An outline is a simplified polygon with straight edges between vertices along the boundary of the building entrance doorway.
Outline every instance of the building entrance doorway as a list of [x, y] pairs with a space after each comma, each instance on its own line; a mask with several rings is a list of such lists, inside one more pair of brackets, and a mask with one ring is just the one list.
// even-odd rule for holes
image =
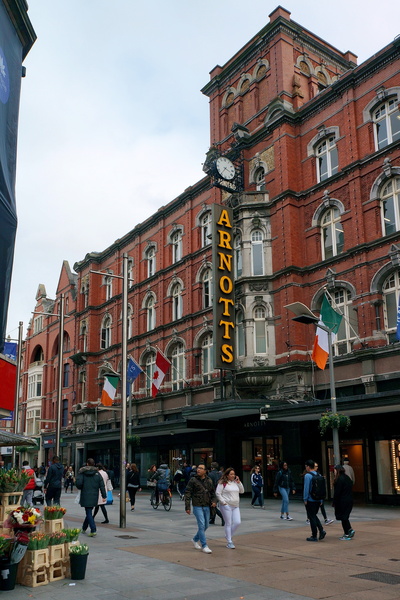
[[[342, 440], [340, 446], [341, 464], [346, 457], [348, 459], [350, 465], [353, 469], [355, 477], [355, 482], [353, 486], [353, 494], [361, 500], [366, 500], [366, 494], [365, 467], [364, 445], [362, 440]], [[333, 493], [334, 466], [333, 459], [333, 449], [332, 445], [328, 443], [328, 460], [330, 477], [331, 489]]]
[[272, 491], [276, 473], [279, 467], [280, 456], [281, 452], [282, 440], [281, 436], [276, 436], [272, 437], [255, 437], [242, 441], [242, 481], [246, 492], [251, 492], [251, 470], [256, 465], [261, 466], [261, 471], [264, 481], [264, 495], [272, 495]]

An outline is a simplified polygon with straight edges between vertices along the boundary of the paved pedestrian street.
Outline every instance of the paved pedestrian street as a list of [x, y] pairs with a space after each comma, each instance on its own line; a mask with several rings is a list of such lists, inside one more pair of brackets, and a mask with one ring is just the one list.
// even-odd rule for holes
[[[338, 521], [326, 526], [327, 536], [324, 541], [312, 544], [305, 540], [310, 534], [302, 502], [291, 501], [292, 522], [280, 520], [280, 500], [267, 500], [266, 510], [252, 509], [248, 497], [241, 500], [242, 523], [234, 539], [236, 550], [225, 548], [224, 530], [219, 520], [207, 530], [208, 543], [213, 552], [209, 556], [194, 548], [191, 540], [196, 530], [195, 518], [184, 513], [184, 504], [174, 495], [171, 512], [166, 512], [162, 507], [151, 509], [148, 492], [138, 492], [136, 510], [132, 513], [127, 503], [127, 528], [119, 529], [119, 499], [116, 491], [114, 504], [108, 507], [110, 524], [102, 526], [100, 515], [97, 537], [79, 536], [91, 547], [85, 580], [76, 582], [66, 579], [35, 588], [18, 587], [7, 593], [10, 600], [37, 598], [44, 600], [60, 600], [76, 598], [84, 600], [104, 599], [163, 600], [300, 600], [320, 599], [339, 600], [387, 600], [400, 598], [399, 550], [400, 546], [400, 509], [396, 507], [355, 506], [350, 520], [357, 534], [352, 541], [339, 541], [343, 529]], [[65, 526], [75, 527], [83, 523], [83, 510], [74, 501], [75, 495], [62, 494], [62, 503], [67, 509]], [[327, 504], [328, 516], [333, 516], [333, 509]]]

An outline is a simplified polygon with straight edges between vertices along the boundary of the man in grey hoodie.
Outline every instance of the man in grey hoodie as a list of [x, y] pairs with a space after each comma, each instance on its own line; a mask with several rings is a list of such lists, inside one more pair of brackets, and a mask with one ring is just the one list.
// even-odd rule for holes
[[44, 482], [45, 497], [46, 503], [49, 506], [53, 504], [56, 505], [60, 505], [61, 490], [62, 486], [63, 471], [64, 469], [62, 464], [61, 464], [58, 456], [54, 456], [52, 460], [52, 464], [49, 468]]

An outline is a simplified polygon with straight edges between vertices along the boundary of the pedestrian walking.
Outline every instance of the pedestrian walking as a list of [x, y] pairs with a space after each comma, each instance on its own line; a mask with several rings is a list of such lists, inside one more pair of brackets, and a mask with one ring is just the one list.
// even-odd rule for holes
[[65, 493], [67, 493], [70, 486], [71, 490], [71, 494], [73, 493], [74, 479], [75, 481], [74, 472], [72, 466], [69, 466], [65, 473], [64, 478], [64, 487]]
[[129, 495], [130, 502], [131, 506], [132, 513], [135, 509], [135, 500], [137, 491], [141, 491], [140, 484], [140, 476], [139, 471], [135, 463], [131, 463], [130, 468], [127, 472], [126, 479], [126, 488]]
[[24, 460], [22, 464], [22, 469], [26, 474], [30, 476], [30, 478], [23, 491], [21, 502], [21, 506], [32, 506], [33, 491], [36, 486], [36, 479], [34, 469], [30, 468], [28, 460]]
[[76, 481], [76, 486], [80, 491], [80, 497], [79, 504], [85, 508], [85, 518], [82, 527], [82, 532], [85, 533], [89, 525], [90, 528], [90, 537], [94, 537], [98, 534], [92, 512], [94, 507], [98, 505], [99, 491], [103, 499], [106, 499], [106, 491], [103, 478], [99, 473], [92, 458], [88, 458], [85, 466], [80, 469]]
[[336, 519], [341, 521], [344, 533], [342, 537], [338, 538], [342, 541], [349, 541], [354, 537], [355, 533], [351, 526], [349, 519], [353, 506], [353, 498], [352, 491], [353, 483], [350, 477], [346, 473], [343, 465], [338, 464], [334, 468], [334, 489], [333, 504], [335, 511], [335, 515]]
[[287, 463], [283, 461], [280, 466], [280, 468], [276, 474], [273, 490], [274, 496], [277, 497], [279, 492], [282, 498], [280, 519], [285, 519], [290, 521], [293, 520], [289, 513], [289, 497], [290, 493], [294, 494], [296, 493], [296, 489], [292, 475]]
[[[323, 480], [322, 476], [318, 475], [315, 469], [315, 461], [310, 459], [305, 462], [306, 473], [304, 477], [303, 499], [310, 524], [312, 535], [306, 539], [311, 542], [318, 542], [318, 540], [322, 540], [326, 537], [326, 533], [317, 515], [320, 505], [320, 498], [316, 499], [313, 490], [312, 481], [314, 477], [319, 477]], [[319, 538], [316, 536], [319, 530]]]
[[[207, 475], [212, 479], [214, 486], [215, 491], [222, 474], [219, 471], [219, 466], [217, 462], [211, 462], [211, 469]], [[215, 507], [211, 507], [210, 512], [210, 519], [209, 524], [215, 524], [215, 519], [217, 515], [221, 520], [221, 524], [223, 527], [225, 523], [223, 517], [223, 516], [217, 505]]]
[[60, 505], [61, 491], [62, 487], [63, 469], [63, 465], [61, 464], [58, 456], [53, 456], [52, 463], [48, 469], [44, 482], [45, 498], [47, 506], [56, 505]]
[[208, 546], [205, 533], [208, 527], [210, 518], [210, 507], [216, 506], [216, 496], [213, 482], [207, 475], [207, 471], [204, 464], [199, 464], [197, 468], [197, 474], [189, 479], [188, 483], [185, 490], [185, 512], [190, 515], [191, 511], [190, 506], [192, 502], [193, 512], [196, 519], [198, 529], [192, 541], [195, 548], [201, 550], [207, 554], [211, 554], [212, 550]]
[[[104, 517], [104, 521], [100, 522], [103, 524], [108, 524], [109, 522], [106, 506], [107, 499], [102, 497], [101, 493], [99, 490], [98, 501], [93, 513], [93, 518], [95, 518], [100, 508]], [[104, 484], [106, 491], [110, 488], [111, 482], [108, 474], [105, 468], [101, 463], [97, 463], [96, 466], [100, 475], [103, 479]]]
[[259, 464], [253, 467], [251, 474], [251, 482], [253, 497], [251, 502], [251, 506], [255, 507], [256, 500], [260, 508], [264, 509], [263, 486], [263, 478], [261, 474], [261, 470]]
[[[324, 500], [321, 500], [320, 505], [320, 510], [325, 522], [325, 525], [328, 525], [334, 522], [334, 520], [327, 517], [326, 508], [325, 510]], [[319, 466], [318, 463], [315, 463], [314, 467], [316, 472], [319, 474], [321, 474], [319, 470]]]
[[348, 457], [347, 457], [343, 459], [343, 467], [345, 471], [346, 475], [348, 475], [354, 484], [355, 482], [355, 474], [353, 469], [351, 465], [350, 464]]
[[239, 478], [236, 474], [234, 469], [229, 467], [224, 472], [220, 481], [217, 486], [216, 494], [225, 523], [225, 535], [227, 542], [226, 548], [235, 549], [232, 537], [239, 526], [241, 522], [240, 510], [239, 505], [240, 499], [239, 494], [244, 494], [244, 488]]

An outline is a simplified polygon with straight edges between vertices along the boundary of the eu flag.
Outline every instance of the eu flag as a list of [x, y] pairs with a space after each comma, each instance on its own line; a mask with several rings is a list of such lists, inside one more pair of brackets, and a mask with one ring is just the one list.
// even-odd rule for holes
[[397, 339], [400, 340], [400, 293], [399, 296], [398, 303], [397, 320], [397, 331], [396, 336], [397, 334]]
[[131, 358], [130, 358], [128, 362], [127, 371], [127, 387], [126, 394], [128, 398], [129, 396], [132, 383], [134, 382], [141, 372], [143, 372], [140, 366]]

